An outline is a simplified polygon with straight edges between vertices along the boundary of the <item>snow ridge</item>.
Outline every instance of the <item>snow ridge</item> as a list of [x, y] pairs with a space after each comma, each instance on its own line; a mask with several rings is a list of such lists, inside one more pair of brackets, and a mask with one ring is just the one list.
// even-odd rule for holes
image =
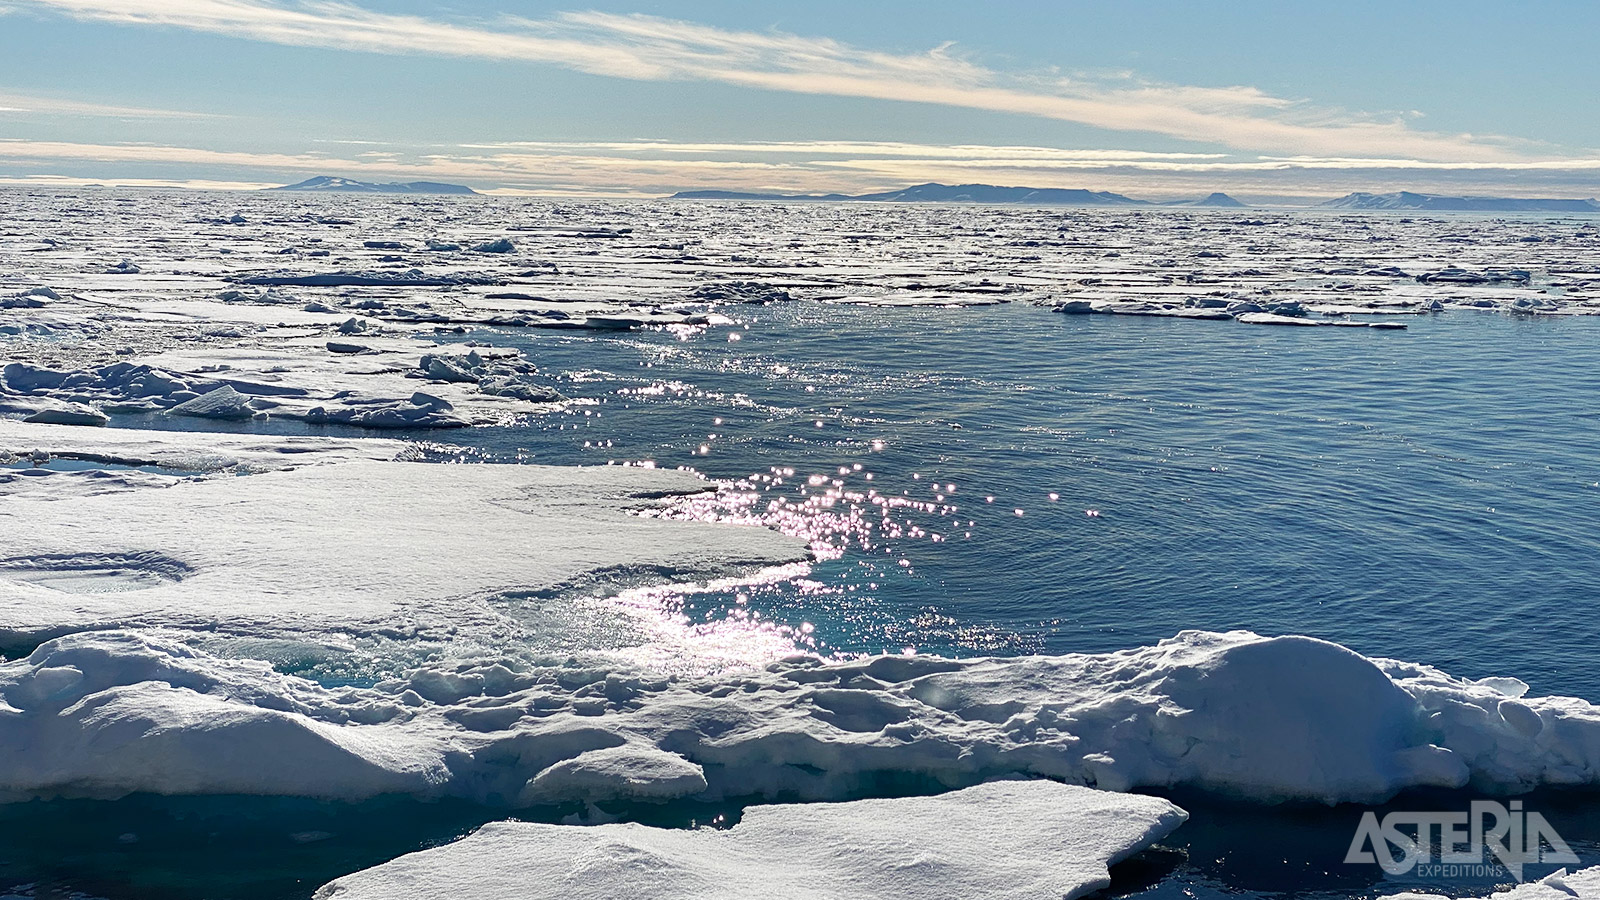
[[630, 667], [538, 666], [491, 659], [432, 664], [368, 688], [329, 688], [275, 672], [263, 662], [219, 658], [146, 632], [82, 632], [48, 641], [28, 657], [0, 666], [0, 754], [17, 762], [0, 772], [0, 797], [133, 792], [290, 794], [356, 799], [386, 793], [457, 797], [506, 808], [617, 801], [744, 798], [842, 800], [875, 795], [891, 783], [946, 790], [1004, 776], [1038, 777], [1104, 789], [1192, 787], [1264, 801], [1378, 802], [1405, 788], [1432, 786], [1515, 794], [1541, 785], [1600, 784], [1600, 708], [1572, 698], [1525, 698], [1515, 679], [1462, 680], [1426, 666], [1365, 658], [1341, 646], [1309, 638], [1190, 631], [1150, 647], [1108, 654], [956, 660], [922, 656], [883, 656], [838, 663], [797, 656], [759, 669], [695, 678], [660, 675]]

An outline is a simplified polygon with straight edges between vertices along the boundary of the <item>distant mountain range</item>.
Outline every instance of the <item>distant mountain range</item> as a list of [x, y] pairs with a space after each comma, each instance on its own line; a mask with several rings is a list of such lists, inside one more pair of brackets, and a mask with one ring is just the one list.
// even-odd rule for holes
[[857, 195], [834, 194], [802, 195], [706, 190], [684, 191], [674, 194], [671, 199], [692, 200], [723, 200], [901, 202], [993, 204], [1012, 205], [1121, 206], [1136, 207], [1176, 206], [1242, 208], [1246, 205], [1223, 193], [1214, 193], [1201, 200], [1159, 203], [1136, 199], [1110, 192], [1075, 189], [1012, 187], [981, 184], [951, 185], [927, 183], [892, 191]]
[[1323, 207], [1362, 210], [1474, 211], [1497, 212], [1530, 211], [1565, 212], [1600, 212], [1600, 203], [1592, 199], [1539, 199], [1484, 197], [1455, 197], [1415, 193], [1402, 191], [1382, 194], [1358, 192], [1319, 204]]
[[[1111, 192], [1076, 189], [1018, 187], [981, 184], [950, 185], [927, 183], [890, 191], [855, 195], [839, 194], [790, 194], [709, 190], [688, 190], [671, 195], [672, 200], [736, 200], [808, 202], [882, 202], [1149, 208], [1192, 207], [1242, 209], [1248, 205], [1220, 191], [1197, 200], [1171, 201], [1146, 201]], [[1401, 191], [1386, 193], [1357, 192], [1318, 204], [1322, 208], [1355, 210], [1600, 213], [1600, 201], [1593, 199], [1554, 199], [1486, 197], [1459, 197]], [[478, 195], [468, 186], [423, 181], [375, 183], [331, 176], [317, 176], [298, 183], [269, 189], [278, 191], [401, 194]]]
[[372, 183], [330, 176], [317, 176], [298, 183], [269, 189], [281, 191], [404, 194], [440, 194], [475, 195], [478, 193], [467, 186], [422, 181], [401, 183]]

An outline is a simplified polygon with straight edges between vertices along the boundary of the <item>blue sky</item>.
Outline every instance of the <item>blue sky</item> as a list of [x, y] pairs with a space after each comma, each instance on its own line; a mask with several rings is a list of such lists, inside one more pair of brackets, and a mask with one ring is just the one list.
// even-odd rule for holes
[[1084, 187], [1167, 197], [1221, 190], [1261, 197], [1401, 189], [1571, 197], [1600, 194], [1600, 118], [1592, 114], [1600, 73], [1600, 3], [1019, 2], [1010, 4], [688, 2], [559, 4], [479, 0], [434, 4], [400, 0], [0, 0], [0, 182], [99, 182], [235, 186], [283, 183], [316, 174], [456, 181], [511, 193], [648, 195], [695, 187], [797, 191], [878, 189], [927, 180]]

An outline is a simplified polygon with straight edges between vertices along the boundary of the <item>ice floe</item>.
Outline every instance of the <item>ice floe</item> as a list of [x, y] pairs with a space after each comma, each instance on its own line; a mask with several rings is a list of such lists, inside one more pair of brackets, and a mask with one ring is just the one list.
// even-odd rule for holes
[[[237, 278], [238, 283], [256, 286], [297, 286], [320, 287], [363, 286], [438, 287], [443, 286], [501, 284], [502, 280], [496, 276], [471, 273], [428, 274], [418, 268], [398, 272], [372, 271], [339, 271], [304, 274], [288, 272], [282, 272], [241, 276]], [[404, 249], [403, 245], [398, 245], [391, 242], [365, 242], [368, 249]]]
[[1103, 792], [1039, 781], [991, 783], [934, 797], [868, 800], [847, 803], [753, 806], [732, 829], [673, 830], [626, 824], [574, 827], [512, 822], [492, 823], [459, 842], [405, 856], [380, 866], [337, 879], [316, 892], [318, 900], [406, 900], [448, 896], [468, 900], [514, 897], [591, 898], [654, 897], [688, 900], [771, 898], [910, 898], [965, 897], [998, 900], [1060, 900], [1082, 896], [1110, 884], [1108, 866], [1163, 838], [1186, 819], [1183, 811], [1161, 799]]
[[35, 424], [80, 426], [105, 426], [109, 421], [109, 416], [86, 404], [47, 400], [23, 418], [23, 422]]
[[181, 434], [133, 429], [88, 429], [65, 426], [27, 424], [0, 418], [0, 458], [47, 460], [54, 457], [131, 466], [152, 466], [194, 472], [261, 472], [327, 462], [359, 460], [400, 460], [417, 458], [416, 445], [390, 440], [186, 432]]
[[[292, 628], [392, 628], [429, 621], [443, 625], [498, 617], [485, 598], [502, 591], [549, 592], [601, 572], [691, 577], [792, 562], [808, 555], [804, 542], [758, 527], [721, 526], [628, 515], [663, 498], [712, 490], [698, 475], [675, 471], [614, 467], [574, 468], [503, 465], [438, 465], [352, 459], [329, 465], [305, 465], [246, 477], [187, 480], [160, 491], [64, 498], [55, 503], [0, 506], [0, 565], [72, 559], [85, 554], [159, 555], [185, 565], [184, 578], [111, 600], [104, 594], [79, 595], [0, 576], [0, 633], [17, 637], [119, 623], [203, 625], [212, 629], [256, 631], [274, 622], [296, 623]], [[52, 438], [10, 426], [2, 433], [25, 454]], [[149, 456], [127, 448], [107, 455]], [[161, 440], [145, 432], [145, 444]]]
[[[1102, 789], [1191, 788], [1264, 801], [1376, 802], [1407, 788], [1438, 787], [1517, 793], [1542, 785], [1600, 784], [1600, 710], [1579, 699], [1522, 697], [1514, 679], [1462, 680], [1422, 666], [1368, 658], [1313, 638], [1186, 632], [1153, 646], [1109, 654], [957, 660], [923, 656], [883, 656], [840, 662], [797, 656], [700, 675], [664, 673], [621, 662], [543, 664], [494, 656], [426, 664], [367, 687], [328, 688], [274, 671], [265, 662], [217, 657], [179, 638], [124, 630], [69, 633], [0, 668], [0, 743], [18, 763], [0, 773], [0, 795], [239, 792], [363, 798], [385, 792], [457, 798], [508, 808], [681, 799], [846, 800], [897, 789], [945, 790], [1004, 776], [1039, 777]], [[0, 577], [17, 587], [43, 567], [75, 565], [85, 577], [165, 579], [168, 586], [200, 581], [191, 561], [148, 551], [144, 554], [43, 556], [0, 562]], [[168, 587], [71, 596], [129, 599]], [[138, 763], [158, 744], [162, 762]]]

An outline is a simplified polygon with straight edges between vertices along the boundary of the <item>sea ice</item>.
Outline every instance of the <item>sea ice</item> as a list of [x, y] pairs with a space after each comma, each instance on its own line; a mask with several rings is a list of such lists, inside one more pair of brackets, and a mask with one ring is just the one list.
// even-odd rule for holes
[[[1521, 698], [1507, 681], [1468, 682], [1425, 667], [1368, 658], [1313, 638], [1186, 632], [1155, 646], [1109, 654], [958, 660], [889, 655], [835, 663], [802, 656], [702, 675], [673, 675], [622, 661], [553, 664], [493, 655], [433, 662], [368, 687], [329, 688], [275, 672], [266, 662], [221, 658], [185, 643], [184, 631], [69, 633], [0, 668], [0, 746], [15, 763], [0, 772], [0, 796], [119, 795], [126, 792], [291, 794], [358, 799], [384, 793], [461, 798], [505, 808], [655, 800], [791, 799], [829, 801], [873, 796], [886, 783], [941, 791], [1004, 776], [1036, 777], [1111, 790], [1187, 787], [1265, 801], [1378, 802], [1405, 788], [1471, 786], [1484, 792], [1520, 792], [1538, 785], [1600, 784], [1600, 708], [1571, 698]], [[99, 558], [37, 556], [5, 562], [0, 575], [18, 586], [42, 569], [66, 564], [161, 574], [177, 587], [201, 580], [183, 558], [148, 555]], [[84, 606], [97, 597], [123, 601], [171, 588], [69, 595]], [[269, 629], [304, 627], [279, 618]]]
[[[1472, 785], [1492, 792], [1600, 782], [1600, 712], [1580, 699], [1529, 699], [1511, 679], [1466, 682], [1420, 665], [1371, 659], [1311, 638], [1187, 632], [1156, 646], [1110, 654], [959, 661], [907, 655], [838, 662], [772, 656], [766, 668], [680, 678], [621, 661], [550, 666], [488, 656], [429, 664], [369, 688], [332, 691], [153, 636], [89, 630], [131, 625], [182, 634], [291, 637], [320, 634], [491, 633], [510, 624], [503, 596], [537, 596], [614, 572], [712, 573], [803, 558], [802, 542], [763, 530], [628, 516], [623, 508], [708, 488], [689, 473], [639, 469], [429, 465], [374, 461], [404, 454], [401, 443], [111, 431], [0, 423], [0, 443], [22, 456], [57, 455], [262, 472], [0, 507], [0, 624], [11, 645], [66, 634], [0, 670], [13, 715], [0, 719], [0, 739], [26, 749], [34, 769], [0, 773], [0, 787], [15, 793], [225, 790], [365, 796], [368, 789], [461, 797], [507, 806], [573, 799], [764, 796], [828, 800], [868, 795], [884, 777], [953, 788], [998, 775], [1040, 776], [1111, 789], [1188, 786], [1261, 799], [1378, 800], [1406, 787]], [[270, 745], [264, 733], [287, 730], [278, 758], [311, 754], [270, 781], [253, 781], [249, 752], [204, 754], [205, 772], [123, 765], [114, 749], [146, 732], [120, 724], [160, 709], [166, 747]], [[215, 691], [148, 674], [177, 667], [254, 687]], [[296, 780], [293, 773], [327, 768], [326, 753], [367, 774], [344, 781]], [[85, 674], [70, 690], [29, 687], [40, 670], [70, 668]]]
[[217, 419], [248, 419], [255, 415], [256, 411], [250, 404], [250, 398], [240, 393], [230, 385], [225, 384], [202, 395], [178, 404], [167, 410], [168, 414]]
[[368, 335], [359, 346], [316, 339], [283, 341], [279, 348], [221, 351], [215, 348], [175, 349], [134, 361], [122, 361], [91, 369], [60, 371], [16, 362], [4, 367], [0, 404], [31, 411], [62, 403], [56, 398], [91, 401], [110, 413], [165, 411], [177, 415], [227, 419], [267, 416], [385, 428], [457, 427], [502, 421], [512, 416], [542, 411], [564, 398], [534, 377], [537, 370], [510, 350]]
[[402, 460], [416, 457], [416, 446], [404, 442], [378, 439], [356, 439], [191, 432], [178, 433], [127, 429], [87, 429], [62, 426], [24, 424], [0, 417], [0, 458], [64, 458], [132, 466], [152, 466], [192, 472], [262, 472], [320, 463], [359, 460]]
[[446, 896], [463, 900], [548, 897], [575, 900], [645, 897], [681, 900], [745, 900], [749, 898], [984, 898], [988, 900], [1060, 900], [1082, 896], [1110, 884], [1108, 866], [1162, 839], [1186, 819], [1184, 811], [1159, 798], [1105, 792], [1041, 781], [1001, 781], [931, 797], [750, 807], [732, 829], [674, 830], [627, 824], [580, 827], [511, 822], [493, 823], [455, 843], [416, 853], [336, 880], [316, 892], [316, 900], [419, 900]]
[[510, 240], [503, 238], [474, 245], [470, 249], [472, 253], [508, 254], [515, 251], [515, 245]]
[[397, 286], [416, 287], [502, 284], [503, 280], [496, 276], [477, 273], [461, 273], [427, 274], [418, 268], [402, 271], [338, 271], [306, 274], [287, 272], [242, 276], [237, 279], [238, 283], [255, 286], [301, 286], [324, 287], [349, 286]]
[[[570, 468], [506, 465], [440, 465], [354, 460], [232, 478], [189, 480], [164, 490], [106, 494], [0, 509], [0, 560], [67, 559], [86, 553], [155, 554], [184, 563], [189, 573], [181, 580], [129, 594], [82, 596], [0, 578], [0, 632], [13, 638], [118, 623], [179, 624], [219, 629], [302, 628], [396, 628], [407, 622], [447, 623], [498, 617], [485, 598], [503, 591], [552, 591], [603, 571], [689, 576], [725, 574], [746, 567], [777, 565], [807, 558], [805, 542], [760, 527], [714, 525], [627, 515], [627, 509], [647, 507], [665, 498], [711, 490], [713, 486], [689, 472], [616, 467]], [[26, 454], [44, 446], [56, 434], [2, 426], [0, 436]]]
[[[708, 486], [681, 472], [405, 465], [416, 449], [400, 442], [138, 432], [0, 421], [0, 452], [18, 459], [72, 458], [170, 469], [173, 473], [0, 471], [0, 610], [8, 661], [0, 672], [0, 795], [244, 792], [358, 798], [390, 793], [463, 798], [500, 807], [740, 798], [850, 800], [904, 785], [933, 791], [1015, 774], [1101, 788], [1198, 788], [1263, 800], [1378, 800], [1410, 786], [1468, 786], [1489, 793], [1600, 783], [1600, 709], [1573, 698], [1530, 698], [1515, 679], [1462, 680], [1418, 664], [1368, 658], [1311, 638], [1185, 632], [1159, 645], [1110, 654], [955, 661], [914, 655], [819, 661], [772, 637], [718, 665], [671, 672], [630, 655], [576, 652], [571, 628], [632, 629], [566, 589], [730, 571], [804, 557], [801, 544], [766, 531], [642, 519], [625, 510]], [[1600, 274], [1586, 262], [1594, 227], [1569, 220], [1504, 221], [1467, 235], [1449, 218], [1175, 211], [1137, 217], [1087, 210], [747, 205], [739, 207], [569, 200], [416, 208], [373, 197], [335, 210], [299, 196], [230, 196], [161, 197], [124, 209], [113, 194], [54, 190], [0, 194], [0, 211], [19, 239], [2, 247], [7, 362], [0, 410], [22, 416], [74, 402], [115, 415], [225, 399], [271, 416], [399, 427], [498, 422], [558, 399], [528, 365], [480, 347], [440, 347], [436, 332], [475, 325], [612, 328], [719, 323], [718, 306], [865, 297], [906, 305], [1019, 301], [1062, 310], [1193, 318], [1416, 315], [1454, 309], [1537, 316], [1600, 313]], [[749, 832], [767, 814], [756, 810], [732, 832], [656, 834], [632, 825], [605, 839], [689, 868], [709, 858], [740, 885], [787, 872]], [[329, 688], [273, 670], [261, 647], [314, 643], [428, 645], [356, 687]], [[995, 856], [1015, 871], [1040, 872], [1050, 849], [1023, 842], [1015, 862], [997, 849], [894, 868], [930, 895], [994, 895], [997, 882], [977, 870]], [[493, 876], [500, 832], [508, 860], [526, 856], [527, 826], [501, 825], [467, 841], [340, 882], [354, 892], [453, 852]], [[1005, 824], [1000, 817], [934, 807], [915, 835], [939, 849]], [[1591, 869], [1513, 892], [1515, 900], [1595, 893]], [[575, 854], [610, 832], [560, 833]], [[562, 655], [512, 653], [537, 635]], [[876, 812], [855, 833], [869, 841], [885, 827]], [[848, 813], [842, 806], [785, 812], [785, 818]], [[460, 253], [498, 243], [512, 253]]]
[[83, 426], [105, 426], [110, 418], [87, 404], [51, 401], [22, 419], [25, 423], [52, 425]]

